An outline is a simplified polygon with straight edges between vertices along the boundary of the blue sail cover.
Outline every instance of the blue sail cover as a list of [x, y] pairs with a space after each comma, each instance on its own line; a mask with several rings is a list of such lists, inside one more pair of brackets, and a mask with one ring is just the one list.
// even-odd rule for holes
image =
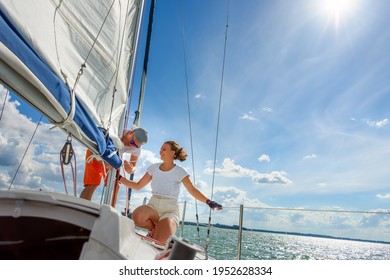
[[[85, 36], [90, 34], [81, 31], [86, 30], [92, 33], [92, 29], [100, 28], [102, 18], [107, 17], [94, 1], [69, 1], [65, 2], [57, 1], [56, 6], [50, 1], [15, 2], [6, 0], [0, 0], [0, 77], [1, 81], [43, 113], [52, 123], [59, 123], [63, 121], [71, 109], [71, 96], [69, 87], [59, 74], [59, 70], [53, 72], [53, 65], [61, 59], [62, 69], [67, 73], [74, 73], [77, 66], [73, 59], [78, 63], [85, 55], [85, 50], [94, 46], [87, 37], [82, 40], [76, 40], [78, 36]], [[114, 168], [119, 168], [122, 162], [117, 152], [112, 137], [106, 138], [99, 126], [106, 125], [111, 122], [110, 136], [114, 136], [116, 141], [120, 138], [123, 125], [119, 121], [123, 121], [127, 98], [133, 57], [117, 58], [119, 52], [128, 56], [136, 52], [130, 50], [134, 44], [133, 34], [137, 28], [136, 23], [137, 19], [130, 22], [123, 21], [119, 23], [108, 20], [102, 30], [101, 41], [96, 43], [99, 48], [92, 55], [82, 80], [76, 88], [74, 123], [70, 130], [68, 126], [62, 127], [65, 131], [70, 132], [91, 150], [99, 155]], [[138, 16], [130, 4], [127, 10], [123, 11], [122, 6], [126, 1], [115, 2], [120, 9], [107, 10], [112, 19]], [[114, 112], [109, 112], [111, 93], [113, 87], [118, 92], [114, 104]], [[34, 22], [39, 26], [44, 24], [50, 28], [54, 25], [54, 31], [47, 34], [33, 26]], [[52, 51], [55, 39], [57, 43], [65, 41], [58, 49], [56, 58]], [[12, 78], [19, 75], [27, 86], [23, 87], [18, 83], [13, 83]], [[48, 19], [41, 15], [30, 13], [31, 8], [36, 8], [38, 12], [49, 12]], [[87, 15], [86, 11], [93, 16], [82, 21], [75, 20], [81, 15]], [[113, 79], [119, 68], [125, 74]], [[29, 92], [32, 87], [36, 91], [35, 95]], [[78, 130], [82, 130], [82, 136], [76, 135]], [[63, 9], [63, 13], [56, 13], [59, 8]], [[32, 24], [25, 20], [27, 14]], [[126, 44], [121, 44], [119, 40], [126, 40]], [[117, 38], [116, 45], [112, 42], [113, 38]], [[107, 2], [102, 1], [102, 5], [108, 6]], [[80, 5], [80, 9], [75, 10], [76, 5]], [[107, 70], [97, 72], [107, 66]], [[73, 29], [66, 30], [69, 24]], [[114, 59], [118, 60], [117, 64], [112, 63]], [[125, 34], [120, 39], [118, 34]], [[72, 86], [74, 81], [67, 82]], [[20, 24], [15, 24], [14, 18]], [[122, 45], [124, 50], [118, 50]], [[132, 5], [137, 6], [136, 0]], [[118, 80], [115, 85], [111, 82]], [[58, 14], [62, 16], [60, 22]], [[55, 24], [50, 16], [56, 20]], [[125, 32], [119, 28], [125, 28]], [[26, 30], [21, 31], [20, 27]]]
[[[1, 8], [0, 9], [0, 41], [20, 59], [35, 75], [62, 106], [66, 112], [70, 112], [70, 91], [67, 85], [62, 80], [57, 77], [32, 48]], [[93, 120], [83, 106], [76, 96], [76, 106], [74, 120], [82, 131], [93, 141], [97, 143], [97, 152], [101, 155], [103, 159], [116, 169], [120, 167], [122, 162], [118, 154], [112, 154], [116, 149], [113, 142], [110, 138], [106, 141], [104, 134], [95, 124]]]

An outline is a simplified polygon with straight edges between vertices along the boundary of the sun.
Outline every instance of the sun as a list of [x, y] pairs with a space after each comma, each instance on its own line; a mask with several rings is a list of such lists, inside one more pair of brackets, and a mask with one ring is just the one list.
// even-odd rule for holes
[[321, 3], [321, 10], [334, 20], [335, 27], [337, 28], [339, 25], [341, 20], [346, 18], [352, 14], [356, 7], [358, 0], [322, 0]]
[[354, 2], [356, 2], [356, 0], [323, 0], [323, 4], [322, 4], [325, 11], [335, 14], [341, 14], [349, 12], [353, 7]]

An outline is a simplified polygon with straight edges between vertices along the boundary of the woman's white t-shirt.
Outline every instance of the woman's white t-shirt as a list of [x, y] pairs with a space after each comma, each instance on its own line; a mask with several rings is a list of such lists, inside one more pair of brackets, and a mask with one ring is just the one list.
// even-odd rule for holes
[[180, 191], [181, 182], [185, 177], [189, 175], [185, 169], [179, 166], [175, 165], [175, 167], [168, 171], [163, 171], [159, 168], [162, 163], [153, 164], [147, 168], [147, 172], [152, 176], [151, 186], [152, 190], [152, 194], [156, 195], [160, 195], [166, 197], [178, 200]]

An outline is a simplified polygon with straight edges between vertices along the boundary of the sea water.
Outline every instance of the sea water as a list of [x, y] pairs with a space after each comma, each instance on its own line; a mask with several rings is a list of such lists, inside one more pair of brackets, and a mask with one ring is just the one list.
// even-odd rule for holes
[[[285, 234], [268, 233], [251, 231], [243, 231], [242, 236], [241, 251], [241, 255], [240, 259], [245, 260], [351, 260], [390, 260], [390, 244], [355, 241], [348, 240]], [[218, 260], [232, 260], [237, 259], [238, 253], [238, 231], [230, 229], [212, 227], [210, 231], [210, 240], [208, 246], [206, 242], [207, 228], [203, 227], [199, 227], [199, 239], [197, 232], [197, 226], [185, 225], [183, 232], [182, 237], [200, 245], [208, 248], [208, 255]], [[179, 229], [177, 235], [181, 234]]]

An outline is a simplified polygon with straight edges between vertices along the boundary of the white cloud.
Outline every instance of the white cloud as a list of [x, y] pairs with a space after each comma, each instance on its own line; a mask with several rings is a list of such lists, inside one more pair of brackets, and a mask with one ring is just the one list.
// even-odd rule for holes
[[201, 94], [196, 94], [195, 97], [197, 99], [205, 99], [206, 98], [205, 95]]
[[260, 161], [265, 161], [269, 162], [270, 160], [270, 159], [269, 155], [266, 155], [265, 154], [261, 155], [258, 159]]
[[225, 186], [221, 187], [217, 187], [214, 194], [215, 200], [219, 201], [225, 205], [237, 206], [241, 204], [245, 205], [247, 207], [265, 207], [269, 206], [265, 204], [260, 201], [256, 198], [252, 199], [248, 196], [247, 192], [243, 190], [233, 186]]
[[[64, 191], [64, 185], [61, 173], [59, 157], [59, 153], [67, 138], [67, 136], [58, 129], [49, 130], [54, 125], [43, 123], [40, 124], [32, 141], [29, 147], [29, 142], [37, 125], [38, 124], [19, 112], [21, 104], [13, 99], [8, 95], [0, 125], [0, 148], [2, 152], [0, 154], [0, 187], [4, 187], [8, 188], [12, 181], [12, 188], [22, 188], [51, 190]], [[77, 141], [73, 141], [74, 148], [77, 158], [77, 177], [79, 184], [82, 185], [82, 173], [84, 169], [84, 153], [85, 151]], [[71, 172], [70, 167], [64, 166], [64, 172], [68, 185], [71, 185]], [[5, 98], [5, 90], [0, 86], [0, 98]]]
[[[136, 165], [136, 171], [134, 174], [134, 180], [138, 180], [142, 178], [142, 177], [146, 172], [148, 167], [152, 164], [156, 163], [161, 162], [161, 158], [157, 157], [155, 153], [145, 149], [142, 149], [142, 151]], [[123, 154], [123, 159], [125, 160], [129, 160], [130, 156], [130, 154], [126, 153]]]
[[266, 107], [265, 106], [262, 110], [265, 112], [270, 113], [273, 111], [272, 108]]
[[367, 120], [366, 124], [367, 123], [370, 126], [379, 128], [383, 127], [389, 123], [388, 119], [387, 118], [380, 121], [373, 121]]
[[[257, 171], [245, 168], [239, 165], [235, 164], [233, 160], [229, 158], [225, 158], [222, 164], [222, 168], [215, 168], [215, 174], [220, 175], [225, 177], [236, 178], [247, 177], [251, 178], [255, 182], [261, 184], [265, 183], [272, 184], [291, 184], [292, 182], [286, 177], [286, 173], [282, 171], [274, 171], [268, 174], [264, 174]], [[213, 174], [213, 169], [211, 168], [204, 169], [204, 173], [209, 174]]]
[[303, 158], [303, 160], [307, 160], [314, 159], [318, 158], [317, 155], [313, 154], [309, 155], [308, 155]]
[[287, 173], [282, 171], [272, 171], [271, 173], [267, 174], [258, 173], [253, 176], [252, 179], [253, 181], [262, 184], [260, 183], [280, 184], [292, 184], [292, 181], [291, 181], [286, 177]]
[[381, 199], [390, 199], [390, 194], [378, 194], [377, 197]]
[[252, 121], [256, 121], [258, 120], [255, 116], [252, 111], [250, 111], [247, 113], [242, 114], [241, 118], [240, 116], [239, 119], [240, 119]]

